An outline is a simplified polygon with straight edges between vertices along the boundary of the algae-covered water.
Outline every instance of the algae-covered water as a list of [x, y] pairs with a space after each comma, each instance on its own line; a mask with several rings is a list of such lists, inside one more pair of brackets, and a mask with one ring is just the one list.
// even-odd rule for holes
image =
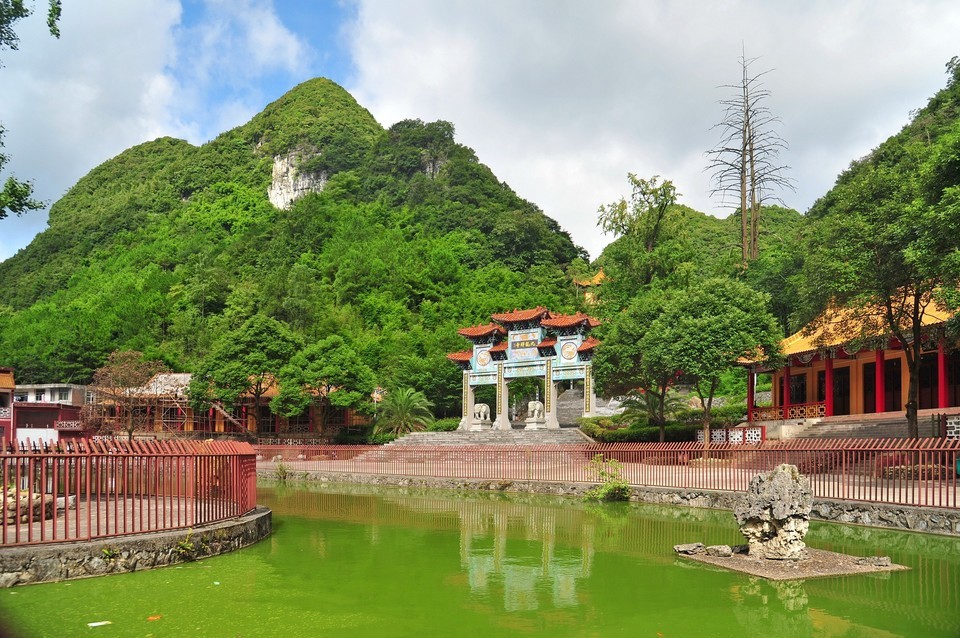
[[633, 505], [590, 505], [564, 498], [314, 485], [261, 487], [258, 501], [274, 509], [274, 534], [251, 549], [178, 567], [78, 581], [0, 590], [0, 612], [5, 630], [22, 637], [43, 636], [523, 636], [669, 637], [704, 636], [960, 636], [960, 539], [814, 523], [807, 538], [809, 546], [861, 555], [887, 555], [912, 571], [777, 583], [676, 559], [671, 547], [679, 542], [734, 543], [741, 541], [730, 512]]

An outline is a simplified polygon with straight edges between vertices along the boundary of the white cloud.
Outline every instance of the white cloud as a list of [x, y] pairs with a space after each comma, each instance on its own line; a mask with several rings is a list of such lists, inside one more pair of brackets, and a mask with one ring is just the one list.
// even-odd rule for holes
[[351, 91], [386, 125], [407, 117], [450, 120], [456, 125], [460, 141], [472, 147], [500, 178], [555, 218], [595, 257], [608, 241], [595, 226], [595, 209], [627, 192], [626, 173], [660, 174], [674, 181], [689, 206], [725, 216], [710, 197], [703, 153], [716, 143], [722, 84], [736, 83], [741, 45], [749, 56], [761, 56], [754, 68], [775, 70], [764, 78], [771, 95], [767, 105], [784, 121], [780, 132], [791, 146], [781, 159], [791, 166], [798, 192], [784, 194], [785, 203], [803, 211], [831, 186], [838, 172], [904, 125], [909, 112], [946, 83], [942, 65], [954, 55], [960, 25], [960, 6], [950, 2], [769, 2], [733, 0], [722, 3], [612, 0], [590, 4], [576, 1], [454, 2], [443, 0], [395, 3], [384, 0], [362, 0], [351, 33], [357, 75]]
[[[11, 157], [10, 168], [21, 178], [35, 181], [37, 197], [53, 202], [92, 167], [132, 145], [144, 141], [146, 131], [171, 131], [164, 118], [172, 93], [157, 89], [166, 83], [165, 71], [172, 49], [171, 29], [180, 19], [180, 5], [170, 0], [141, 0], [136, 3], [118, 3], [107, 0], [91, 0], [81, 4], [65, 4], [61, 26], [61, 39], [55, 40], [46, 31], [42, 6], [36, 14], [18, 23], [21, 50], [2, 54], [5, 66], [0, 72], [5, 97], [0, 102], [0, 120], [8, 130], [4, 149]], [[45, 213], [33, 212], [20, 219], [6, 219], [0, 227], [0, 259], [7, 257], [45, 226]]]

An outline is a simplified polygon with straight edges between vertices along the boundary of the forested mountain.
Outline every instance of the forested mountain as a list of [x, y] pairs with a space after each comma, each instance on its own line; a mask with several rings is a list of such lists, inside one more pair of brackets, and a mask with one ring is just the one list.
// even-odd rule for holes
[[[498, 180], [470, 149], [455, 142], [453, 126], [445, 122], [402, 121], [385, 130], [344, 89], [319, 78], [296, 87], [247, 123], [199, 147], [166, 137], [131, 148], [91, 171], [51, 208], [49, 228], [15, 256], [0, 264], [0, 364], [16, 366], [18, 382], [86, 381], [114, 349], [137, 349], [180, 370], [193, 370], [221, 337], [257, 313], [275, 318], [308, 343], [332, 334], [343, 336], [390, 388], [396, 381], [425, 390], [443, 412], [459, 397], [460, 372], [443, 359], [445, 353], [463, 347], [456, 329], [509, 307], [545, 305], [560, 311], [573, 309], [576, 296], [565, 271], [572, 260], [586, 255], [555, 222]], [[304, 195], [284, 210], [271, 204], [267, 194], [285, 165], [317, 192]]]

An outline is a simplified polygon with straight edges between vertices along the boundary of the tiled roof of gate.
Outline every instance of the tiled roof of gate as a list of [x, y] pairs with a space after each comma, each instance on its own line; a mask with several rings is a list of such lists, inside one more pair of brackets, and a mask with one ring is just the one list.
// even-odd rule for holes
[[494, 323], [489, 323], [484, 325], [472, 326], [466, 328], [462, 328], [457, 331], [459, 335], [469, 338], [483, 337], [495, 333], [503, 335], [507, 333], [501, 326]]
[[467, 350], [463, 351], [460, 351], [447, 354], [446, 358], [451, 361], [462, 362], [466, 362], [471, 360], [473, 354], [473, 350]]
[[591, 329], [600, 325], [600, 321], [582, 312], [578, 312], [572, 315], [554, 315], [541, 321], [541, 325], [551, 328], [560, 328], [573, 327], [578, 325], [585, 324]]
[[489, 352], [502, 352], [506, 351], [508, 347], [508, 343], [505, 341], [501, 341], [501, 342], [493, 346], [489, 350]]
[[515, 309], [510, 312], [492, 314], [491, 317], [494, 321], [502, 323], [507, 323], [527, 321], [551, 316], [549, 310], [541, 306], [537, 306], [536, 308], [524, 310]]
[[589, 337], [584, 340], [577, 350], [579, 352], [584, 352], [589, 351], [593, 349], [601, 343], [599, 340], [593, 337]]

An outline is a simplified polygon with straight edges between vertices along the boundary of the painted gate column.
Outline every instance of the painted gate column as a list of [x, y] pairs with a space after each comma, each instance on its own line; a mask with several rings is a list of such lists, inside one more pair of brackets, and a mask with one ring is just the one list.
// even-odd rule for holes
[[509, 418], [509, 393], [507, 381], [504, 377], [504, 363], [500, 361], [497, 366], [496, 405], [496, 418], [493, 424], [493, 429], [506, 430], [512, 430], [512, 425]]
[[825, 361], [825, 416], [829, 417], [834, 415], [834, 359], [828, 352]]
[[560, 428], [556, 410], [557, 402], [557, 388], [556, 384], [553, 380], [552, 369], [552, 360], [548, 358], [545, 364], [546, 368], [544, 380], [544, 407], [545, 427], [549, 429], [556, 429]]
[[463, 394], [462, 398], [463, 410], [462, 417], [458, 429], [462, 430], [466, 430], [470, 429], [473, 421], [475, 405], [475, 393], [474, 388], [470, 386], [469, 379], [469, 372], [464, 371], [463, 376]]
[[754, 369], [752, 366], [747, 369], [748, 373], [747, 386], [747, 419], [748, 423], [753, 422], [753, 413], [755, 406], [755, 394], [756, 374]]
[[875, 365], [875, 413], [886, 412], [885, 391], [885, 368], [884, 349], [880, 348], [876, 350]]
[[945, 342], [942, 338], [938, 343], [937, 358], [938, 384], [938, 408], [948, 408], [949, 406], [947, 367]]
[[583, 417], [589, 417], [594, 416], [594, 411], [596, 403], [596, 397], [594, 393], [592, 374], [592, 364], [586, 364], [584, 371], [583, 390], [584, 394]]

